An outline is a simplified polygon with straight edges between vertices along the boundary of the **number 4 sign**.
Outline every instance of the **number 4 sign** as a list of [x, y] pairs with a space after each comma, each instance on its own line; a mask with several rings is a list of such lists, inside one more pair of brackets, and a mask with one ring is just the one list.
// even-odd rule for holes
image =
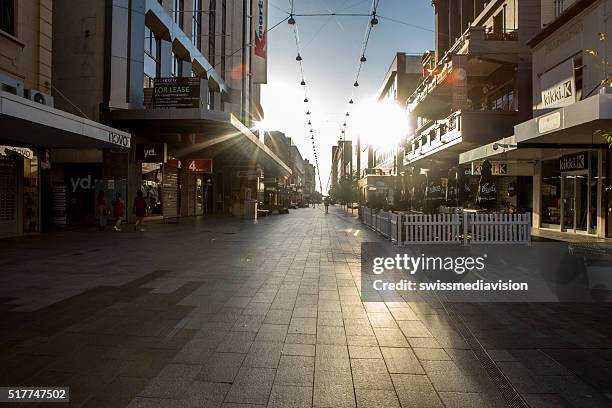
[[212, 173], [212, 159], [189, 159], [185, 161], [185, 166], [188, 171], [195, 172], [199, 172]]

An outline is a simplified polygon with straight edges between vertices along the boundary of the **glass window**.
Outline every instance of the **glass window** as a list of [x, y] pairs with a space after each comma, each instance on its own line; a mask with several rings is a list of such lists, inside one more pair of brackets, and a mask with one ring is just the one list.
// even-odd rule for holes
[[184, 0], [174, 0], [173, 5], [174, 22], [182, 29], [184, 25]]
[[1, 30], [11, 35], [15, 35], [15, 4], [14, 0], [0, 0], [0, 30]]
[[202, 4], [202, 0], [192, 0], [192, 41], [195, 46], [201, 51], [201, 26]]
[[541, 206], [541, 219], [542, 227], [549, 228], [560, 228], [560, 223], [561, 213], [560, 209], [561, 187], [561, 179], [558, 164], [558, 160], [542, 161]]
[[215, 64], [215, 51], [216, 29], [216, 0], [210, 0], [209, 19], [209, 41], [208, 58], [211, 65], [214, 66]]
[[147, 79], [151, 80], [159, 76], [160, 68], [160, 57], [159, 59], [161, 42], [159, 37], [152, 32], [149, 27], [145, 26], [144, 51], [144, 66], [145, 84], [150, 83]]
[[171, 76], [174, 77], [181, 77], [182, 75], [182, 68], [181, 59], [174, 53], [172, 53], [172, 65]]
[[221, 39], [221, 51], [220, 55], [221, 61], [221, 75], [223, 79], [225, 79], [226, 63], [226, 46], [227, 24], [227, 4], [226, 0], [222, 0], [222, 16]]

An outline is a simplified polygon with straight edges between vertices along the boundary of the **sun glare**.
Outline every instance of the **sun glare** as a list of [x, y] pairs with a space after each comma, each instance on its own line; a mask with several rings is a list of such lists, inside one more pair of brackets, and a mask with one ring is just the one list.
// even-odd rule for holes
[[359, 129], [358, 134], [362, 143], [370, 144], [377, 148], [390, 148], [396, 146], [399, 141], [407, 135], [408, 130], [407, 115], [397, 104], [387, 101], [379, 102], [373, 99], [360, 106], [354, 128]]

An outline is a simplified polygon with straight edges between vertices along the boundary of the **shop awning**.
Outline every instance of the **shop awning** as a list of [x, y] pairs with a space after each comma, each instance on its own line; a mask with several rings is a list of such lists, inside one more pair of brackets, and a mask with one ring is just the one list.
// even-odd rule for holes
[[46, 148], [129, 148], [131, 137], [129, 133], [103, 125], [97, 122], [68, 113], [27, 99], [7, 92], [0, 92], [0, 144]]
[[174, 134], [190, 134], [201, 136], [201, 140], [186, 147], [181, 147], [172, 151], [172, 155], [178, 158], [189, 158], [206, 153], [207, 157], [212, 157], [223, 154], [240, 157], [252, 163], [259, 162], [263, 168], [273, 175], [282, 176], [291, 174], [291, 169], [276, 155], [248, 128], [234, 114], [197, 108], [169, 109], [117, 110], [106, 113], [103, 118], [107, 122], [119, 126], [125, 126], [147, 135], [147, 137], [162, 142], [169, 142]]
[[612, 130], [612, 95], [604, 94], [598, 94], [568, 106], [556, 109], [515, 126], [515, 134], [459, 154], [459, 163], [464, 164], [486, 159], [498, 159], [522, 161], [530, 161], [541, 160], [561, 154], [568, 154], [608, 144], [601, 136], [595, 133], [599, 130]]

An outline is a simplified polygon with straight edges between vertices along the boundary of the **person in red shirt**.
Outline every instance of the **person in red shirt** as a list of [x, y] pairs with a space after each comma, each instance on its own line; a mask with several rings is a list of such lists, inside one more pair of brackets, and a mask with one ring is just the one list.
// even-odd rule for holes
[[136, 217], [136, 221], [134, 225], [135, 232], [140, 225], [140, 232], [144, 231], [143, 224], [144, 218], [147, 212], [147, 205], [146, 201], [143, 196], [143, 192], [140, 190], [137, 191], [137, 197], [135, 197], [133, 205], [133, 211]]
[[116, 197], [113, 203], [113, 209], [115, 218], [115, 222], [114, 231], [121, 231], [120, 227], [123, 220], [124, 214], [125, 204], [122, 198], [120, 193], [116, 193]]

